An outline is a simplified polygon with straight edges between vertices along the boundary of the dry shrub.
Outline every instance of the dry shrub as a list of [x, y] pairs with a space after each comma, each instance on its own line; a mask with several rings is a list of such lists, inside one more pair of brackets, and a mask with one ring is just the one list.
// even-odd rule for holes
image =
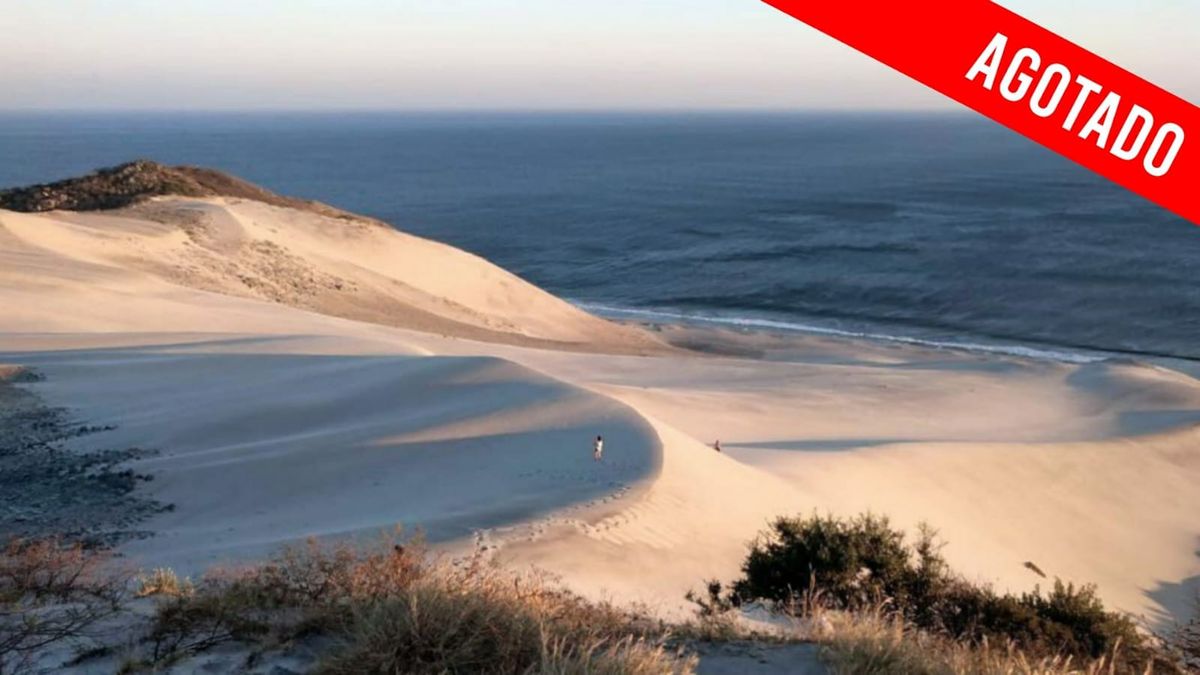
[[[187, 592], [164, 592], [148, 640], [151, 645], [150, 661], [155, 664], [173, 661], [227, 642], [285, 642], [306, 633], [323, 631], [344, 623], [355, 602], [386, 597], [402, 590], [422, 571], [424, 557], [419, 547], [411, 544], [407, 547], [395, 538], [387, 538], [381, 545], [365, 551], [346, 543], [323, 546], [312, 538], [302, 545], [285, 547], [267, 563], [258, 567], [213, 569], [194, 585], [186, 584]], [[161, 585], [168, 589], [182, 586], [170, 570], [151, 574], [151, 586]]]
[[33, 540], [11, 539], [0, 551], [0, 673], [22, 669], [38, 651], [59, 643], [82, 646], [90, 642], [89, 630], [101, 621], [118, 613], [125, 598], [129, 575], [113, 565], [107, 554], [76, 544], [68, 544], [56, 539]]
[[440, 565], [432, 567], [399, 595], [358, 606], [347, 625], [345, 647], [325, 663], [321, 672], [331, 675], [371, 672], [438, 673], [445, 672], [516, 673], [533, 672], [617, 672], [658, 673], [689, 672], [690, 663], [667, 655], [661, 643], [649, 641], [652, 624], [608, 605], [591, 603], [535, 577], [511, 575], [475, 561], [463, 566]]
[[539, 578], [506, 574], [477, 558], [458, 564], [428, 557], [420, 543], [390, 537], [366, 549], [346, 544], [323, 545], [315, 541], [286, 549], [262, 566], [238, 570], [220, 570], [205, 576], [191, 593], [163, 597], [150, 636], [152, 665], [161, 665], [229, 641], [277, 645], [311, 634], [333, 637], [338, 645], [319, 669], [328, 674], [373, 672], [388, 673], [488, 672], [493, 673], [682, 673], [691, 671], [691, 661], [669, 654], [654, 637], [654, 623], [604, 604], [590, 603]]
[[212, 592], [206, 589], [191, 596], [177, 596], [160, 605], [148, 639], [152, 642], [151, 663], [171, 662], [183, 656], [200, 652], [226, 642], [256, 640], [270, 633], [270, 616], [255, 605], [252, 599], [236, 590]]
[[252, 570], [242, 582], [256, 587], [269, 605], [306, 607], [346, 604], [346, 602], [386, 598], [401, 591], [426, 572], [425, 550], [419, 538], [404, 542], [398, 533], [383, 538], [373, 547], [357, 547], [347, 542], [325, 545], [311, 538], [303, 546], [287, 546], [266, 565]]
[[155, 596], [170, 596], [174, 597], [192, 595], [195, 591], [194, 585], [190, 579], [186, 577], [182, 579], [172, 570], [168, 568], [157, 568], [148, 573], [139, 574], [136, 580], [138, 585], [135, 596], [139, 598]]

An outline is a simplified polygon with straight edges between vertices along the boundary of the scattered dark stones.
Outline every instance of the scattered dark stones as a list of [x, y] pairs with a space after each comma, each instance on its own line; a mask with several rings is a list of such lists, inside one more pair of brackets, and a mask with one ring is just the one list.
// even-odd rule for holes
[[41, 398], [21, 385], [44, 380], [40, 375], [29, 370], [8, 368], [0, 371], [0, 486], [0, 539], [55, 535], [92, 545], [109, 546], [130, 538], [149, 536], [136, 527], [146, 518], [169, 509], [166, 505], [137, 494], [137, 487], [153, 478], [123, 465], [155, 453], [140, 448], [104, 449], [88, 452], [76, 452], [65, 448], [64, 443], [72, 439], [113, 430], [111, 425], [81, 424], [71, 419], [67, 410], [47, 406]]

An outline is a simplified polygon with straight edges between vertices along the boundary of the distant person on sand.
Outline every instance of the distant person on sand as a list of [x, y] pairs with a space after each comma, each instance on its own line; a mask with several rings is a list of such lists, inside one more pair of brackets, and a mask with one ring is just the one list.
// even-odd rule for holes
[[714, 443], [713, 447], [715, 451], [719, 453], [722, 452], [721, 444], [719, 439], [714, 442]]
[[594, 460], [598, 462], [602, 460], [603, 448], [603, 437], [598, 435], [594, 441], [593, 450], [593, 454]]

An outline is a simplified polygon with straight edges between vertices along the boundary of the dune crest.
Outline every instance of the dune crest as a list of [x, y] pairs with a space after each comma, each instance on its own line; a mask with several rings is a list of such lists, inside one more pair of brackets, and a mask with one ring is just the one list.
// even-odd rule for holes
[[0, 190], [0, 209], [31, 213], [60, 210], [81, 211], [111, 210], [134, 205], [159, 196], [194, 197], [224, 197], [253, 200], [258, 202], [355, 220], [366, 219], [318, 202], [282, 196], [229, 174], [211, 169], [191, 166], [168, 166], [142, 159], [99, 170], [84, 176], [65, 179], [52, 183]]

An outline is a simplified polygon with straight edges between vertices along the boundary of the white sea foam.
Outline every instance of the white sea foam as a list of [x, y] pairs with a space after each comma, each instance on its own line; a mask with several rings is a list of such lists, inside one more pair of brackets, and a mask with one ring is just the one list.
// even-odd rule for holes
[[938, 349], [945, 349], [1015, 356], [1032, 359], [1071, 363], [1090, 363], [1104, 360], [1109, 357], [1097, 354], [1089, 354], [1011, 344], [991, 344], [938, 340], [880, 333], [846, 330], [793, 322], [761, 318], [691, 314], [667, 310], [626, 308], [600, 304], [576, 302], [577, 306], [592, 313], [612, 318], [632, 318], [669, 323], [703, 324], [751, 329], [783, 331], [834, 336], [919, 346]]

